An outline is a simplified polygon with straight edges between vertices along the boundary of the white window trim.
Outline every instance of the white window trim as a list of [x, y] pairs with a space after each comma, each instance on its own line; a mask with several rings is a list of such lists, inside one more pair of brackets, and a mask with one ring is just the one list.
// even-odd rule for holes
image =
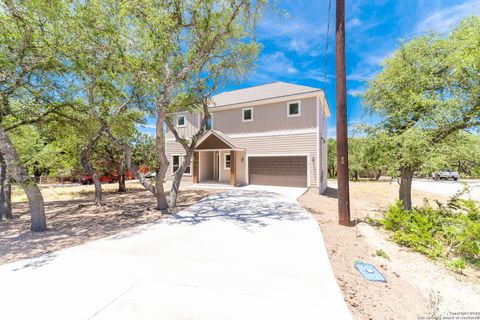
[[[172, 170], [172, 175], [176, 175], [175, 174], [174, 168], [173, 157], [178, 156], [179, 158], [179, 162], [178, 167], [180, 167], [183, 160], [185, 156], [186, 155], [173, 154], [171, 155], [172, 159], [172, 164], [171, 162]], [[190, 164], [190, 173], [184, 172], [183, 176], [191, 176], [192, 174], [192, 161]]]
[[230, 167], [228, 167], [226, 166], [227, 162], [227, 156], [230, 156], [230, 153], [224, 153], [224, 170], [230, 170], [231, 164], [231, 157], [230, 160]]
[[[211, 115], [210, 120], [210, 129], [205, 129], [208, 130], [213, 130], [213, 115]], [[208, 120], [206, 125], [208, 126]]]
[[[301, 102], [300, 100], [298, 101], [293, 101], [287, 102], [287, 117], [297, 117], [301, 116]], [[290, 105], [293, 104], [298, 104], [298, 114], [290, 114]]]
[[[177, 115], [176, 120], [176, 126], [177, 128], [181, 128], [186, 127], [186, 116], [184, 115]], [[183, 117], [184, 119], [184, 123], [183, 125], [179, 125], [178, 122], [178, 121], [180, 117]]]
[[[186, 167], [188, 168], [189, 166], [190, 168], [190, 173], [184, 172], [184, 174], [182, 175], [187, 176], [191, 176], [192, 174], [192, 169], [193, 155], [192, 158], [190, 162], [190, 165]], [[182, 161], [184, 160], [182, 159], [186, 156], [184, 155], [181, 156]], [[199, 159], [200, 161], [200, 156]], [[199, 167], [200, 169], [200, 164]]]
[[171, 162], [172, 168], [172, 175], [174, 175], [176, 171], [175, 169], [174, 171], [174, 157], [178, 156], [179, 160], [178, 167], [180, 167], [181, 161], [181, 156], [177, 154], [173, 154], [171, 155], [172, 157], [172, 164]]
[[[242, 122], [252, 122], [253, 120], [254, 115], [253, 108], [254, 107], [250, 107], [248, 108], [243, 108], [242, 111]], [[244, 119], [244, 112], [248, 110], [252, 111], [251, 112], [251, 119]]]

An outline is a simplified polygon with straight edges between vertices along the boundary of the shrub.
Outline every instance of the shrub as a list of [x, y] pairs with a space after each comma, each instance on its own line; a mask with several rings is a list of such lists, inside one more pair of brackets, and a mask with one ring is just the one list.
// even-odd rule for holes
[[445, 261], [445, 265], [447, 268], [452, 270], [458, 273], [462, 273], [466, 266], [465, 260], [462, 258], [457, 258], [459, 259], [449, 260]]
[[[391, 205], [385, 213], [383, 219], [379, 221], [384, 228], [393, 232], [391, 239], [401, 245], [407, 246], [432, 258], [441, 258], [446, 260], [446, 264], [450, 269], [461, 270], [466, 261], [476, 266], [480, 266], [480, 204], [472, 199], [464, 199], [460, 197], [469, 191], [458, 192], [445, 206], [437, 201], [435, 209], [425, 200], [423, 206], [414, 208], [410, 210], [403, 210], [403, 204], [399, 201]], [[448, 260], [451, 255], [459, 257], [455, 260]]]
[[390, 258], [388, 254], [382, 249], [377, 249], [375, 253], [376, 256], [379, 256], [384, 258], [388, 260], [390, 260]]

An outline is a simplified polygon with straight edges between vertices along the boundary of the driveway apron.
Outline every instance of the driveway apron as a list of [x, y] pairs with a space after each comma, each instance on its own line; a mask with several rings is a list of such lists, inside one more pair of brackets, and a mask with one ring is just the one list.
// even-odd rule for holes
[[290, 196], [262, 189], [249, 188], [224, 192], [208, 197], [175, 215], [166, 217], [157, 223], [135, 228], [116, 235], [33, 259], [24, 260], [0, 266], [0, 300], [2, 304], [1, 313], [4, 319], [241, 319], [351, 319], [331, 268], [319, 227], [314, 218]]

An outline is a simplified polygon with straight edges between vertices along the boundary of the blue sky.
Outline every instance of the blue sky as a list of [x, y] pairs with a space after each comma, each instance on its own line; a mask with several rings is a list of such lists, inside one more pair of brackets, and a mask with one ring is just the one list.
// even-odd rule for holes
[[[480, 1], [429, 0], [346, 0], [346, 37], [348, 108], [349, 126], [361, 123], [370, 123], [375, 121], [362, 113], [361, 98], [354, 96], [364, 90], [366, 81], [376, 75], [381, 69], [382, 61], [398, 48], [399, 39], [409, 39], [414, 36], [430, 31], [445, 33], [462, 18], [480, 11]], [[258, 38], [265, 46], [259, 58], [256, 71], [242, 85], [231, 85], [228, 90], [276, 81], [283, 81], [306, 85], [320, 88], [324, 88], [324, 71], [326, 34], [328, 15], [328, 0], [280, 0], [280, 7], [288, 11], [288, 18], [268, 14], [258, 28]], [[332, 110], [332, 116], [328, 122], [329, 136], [335, 136], [335, 1], [332, 0], [332, 4], [326, 91], [328, 101]]]
[[[396, 50], [400, 39], [409, 39], [416, 35], [431, 31], [445, 33], [463, 17], [480, 12], [480, 0], [461, 1], [453, 0], [346, 0], [346, 37], [348, 109], [349, 127], [361, 123], [371, 123], [375, 120], [362, 113], [361, 98], [355, 95], [364, 91], [366, 81], [374, 77], [381, 69], [382, 61]], [[289, 12], [287, 17], [268, 13], [257, 29], [258, 40], [263, 43], [264, 48], [259, 57], [256, 70], [241, 84], [232, 84], [220, 91], [230, 90], [277, 81], [283, 81], [321, 88], [324, 89], [324, 71], [328, 6], [328, 0], [279, 0], [279, 7]], [[332, 0], [326, 91], [328, 101], [333, 114], [328, 123], [330, 138], [335, 135], [335, 0]]]

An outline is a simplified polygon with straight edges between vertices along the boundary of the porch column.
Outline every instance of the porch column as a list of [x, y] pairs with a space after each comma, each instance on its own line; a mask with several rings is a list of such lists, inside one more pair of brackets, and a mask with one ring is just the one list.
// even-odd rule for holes
[[236, 186], [236, 152], [232, 150], [231, 152], [230, 150], [230, 185], [234, 187]]
[[199, 152], [195, 151], [193, 154], [192, 162], [192, 166], [193, 170], [192, 173], [192, 177], [193, 183], [199, 183]]

